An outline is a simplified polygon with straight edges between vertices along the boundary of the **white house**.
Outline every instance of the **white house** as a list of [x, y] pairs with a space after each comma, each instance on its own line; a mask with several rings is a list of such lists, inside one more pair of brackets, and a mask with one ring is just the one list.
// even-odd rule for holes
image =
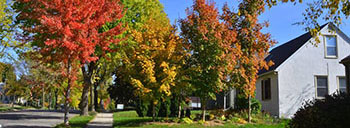
[[342, 64], [338, 63], [350, 54], [350, 38], [345, 35], [341, 30], [331, 23], [326, 24], [321, 26], [320, 36], [319, 34], [320, 43], [317, 43], [310, 33], [306, 33], [290, 41], [271, 50], [269, 56], [266, 57], [266, 60], [271, 60], [276, 64], [268, 70], [264, 70], [260, 71], [256, 86], [256, 98], [261, 101], [262, 109], [276, 116], [283, 118], [291, 118], [295, 113], [302, 106], [305, 101], [311, 100], [317, 98], [322, 98], [327, 94], [331, 94], [337, 92], [338, 90], [342, 91], [346, 91], [345, 68]]

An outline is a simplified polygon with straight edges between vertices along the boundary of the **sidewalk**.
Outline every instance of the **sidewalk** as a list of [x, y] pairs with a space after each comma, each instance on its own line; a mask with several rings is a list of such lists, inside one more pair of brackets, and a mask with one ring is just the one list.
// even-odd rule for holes
[[88, 123], [87, 128], [112, 128], [113, 124], [113, 113], [98, 113], [94, 119], [90, 122]]

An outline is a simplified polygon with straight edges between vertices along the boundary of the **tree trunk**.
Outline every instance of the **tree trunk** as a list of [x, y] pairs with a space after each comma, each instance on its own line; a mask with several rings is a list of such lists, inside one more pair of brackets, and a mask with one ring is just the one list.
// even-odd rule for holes
[[205, 122], [206, 109], [205, 105], [202, 105], [202, 121]]
[[88, 114], [88, 100], [89, 90], [89, 86], [88, 84], [84, 84], [84, 86], [82, 94], [81, 101], [79, 106], [80, 106], [81, 111], [80, 115], [83, 116], [89, 115]]
[[91, 79], [90, 74], [89, 76], [87, 70], [86, 72], [84, 65], [82, 68], [84, 80], [83, 89], [81, 100], [79, 106], [81, 111], [80, 115], [83, 116], [89, 115], [88, 114], [88, 102], [89, 90], [91, 83]]
[[152, 108], [152, 121], [155, 122], [155, 114], [156, 116], [155, 111], [155, 104], [156, 103], [152, 102], [153, 107]]
[[66, 94], [65, 97], [64, 112], [65, 112], [64, 115], [64, 125], [68, 126], [69, 124], [68, 120], [69, 112], [69, 104], [70, 90], [70, 85], [71, 87], [70, 83], [70, 79], [69, 77], [67, 89], [65, 91]]
[[52, 98], [51, 89], [49, 92], [49, 99], [48, 97], [49, 102], [48, 109], [51, 110], [52, 106]]
[[57, 110], [58, 100], [58, 89], [56, 89], [55, 92], [55, 104], [54, 109]]
[[14, 106], [15, 96], [12, 96], [11, 105], [12, 109]]
[[181, 118], [181, 104], [179, 104], [179, 107], [178, 118]]
[[99, 110], [98, 95], [98, 91], [97, 90], [98, 84], [94, 84], [93, 92], [94, 94], [94, 108], [97, 110]]
[[42, 91], [42, 109], [44, 109], [45, 105], [44, 107], [45, 99], [45, 90], [43, 86]]
[[[69, 124], [68, 117], [69, 119], [69, 104], [70, 92], [71, 84], [71, 80], [68, 75], [68, 80], [67, 87], [65, 91], [65, 96], [64, 111], [64, 125], [68, 126]], [[69, 59], [68, 62], [67, 73], [69, 76], [70, 72], [70, 69], [71, 67]]]
[[251, 123], [251, 97], [249, 94], [248, 101], [248, 122]]
[[94, 102], [95, 104], [94, 99], [93, 86], [90, 86], [90, 99], [91, 111], [95, 111], [95, 107]]
[[201, 98], [202, 104], [201, 102], [202, 106], [201, 104], [202, 108], [202, 121], [205, 122], [206, 108], [207, 101], [206, 100], [202, 100]]

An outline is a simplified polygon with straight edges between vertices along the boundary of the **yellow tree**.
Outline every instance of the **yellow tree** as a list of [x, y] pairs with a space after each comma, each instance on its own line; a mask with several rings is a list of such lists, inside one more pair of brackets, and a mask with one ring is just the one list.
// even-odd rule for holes
[[11, 37], [10, 28], [11, 30], [11, 23], [12, 23], [10, 10], [8, 6], [7, 0], [0, 0], [0, 45], [1, 43], [0, 52], [0, 57], [3, 57], [5, 53], [6, 48], [9, 47], [10, 47], [9, 41]]
[[137, 88], [136, 95], [140, 97], [144, 100], [149, 102], [153, 105], [152, 116], [154, 122], [155, 118], [155, 105], [162, 101], [166, 97], [171, 95], [171, 88], [175, 86], [175, 79], [177, 74], [177, 70], [180, 68], [179, 63], [181, 63], [182, 55], [182, 49], [180, 39], [175, 32], [176, 30], [170, 25], [169, 20], [162, 20], [150, 18], [142, 28], [141, 31], [134, 30], [132, 36], [138, 45], [129, 52], [132, 56], [127, 57], [123, 58], [123, 64], [125, 64], [127, 68], [124, 70], [127, 70], [130, 80], [131, 84]]

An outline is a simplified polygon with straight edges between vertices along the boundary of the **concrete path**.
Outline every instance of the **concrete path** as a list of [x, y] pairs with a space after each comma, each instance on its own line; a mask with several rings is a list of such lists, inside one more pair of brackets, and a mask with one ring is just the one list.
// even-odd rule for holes
[[[19, 110], [21, 111], [5, 112], [0, 112], [0, 125], [2, 125], [2, 128], [50, 128], [55, 126], [60, 123], [63, 123], [63, 116], [64, 116], [63, 112], [59, 111], [41, 110]], [[70, 113], [69, 117], [75, 116], [78, 114], [74, 114]]]
[[88, 123], [87, 128], [112, 128], [113, 124], [113, 113], [98, 113], [94, 119]]

